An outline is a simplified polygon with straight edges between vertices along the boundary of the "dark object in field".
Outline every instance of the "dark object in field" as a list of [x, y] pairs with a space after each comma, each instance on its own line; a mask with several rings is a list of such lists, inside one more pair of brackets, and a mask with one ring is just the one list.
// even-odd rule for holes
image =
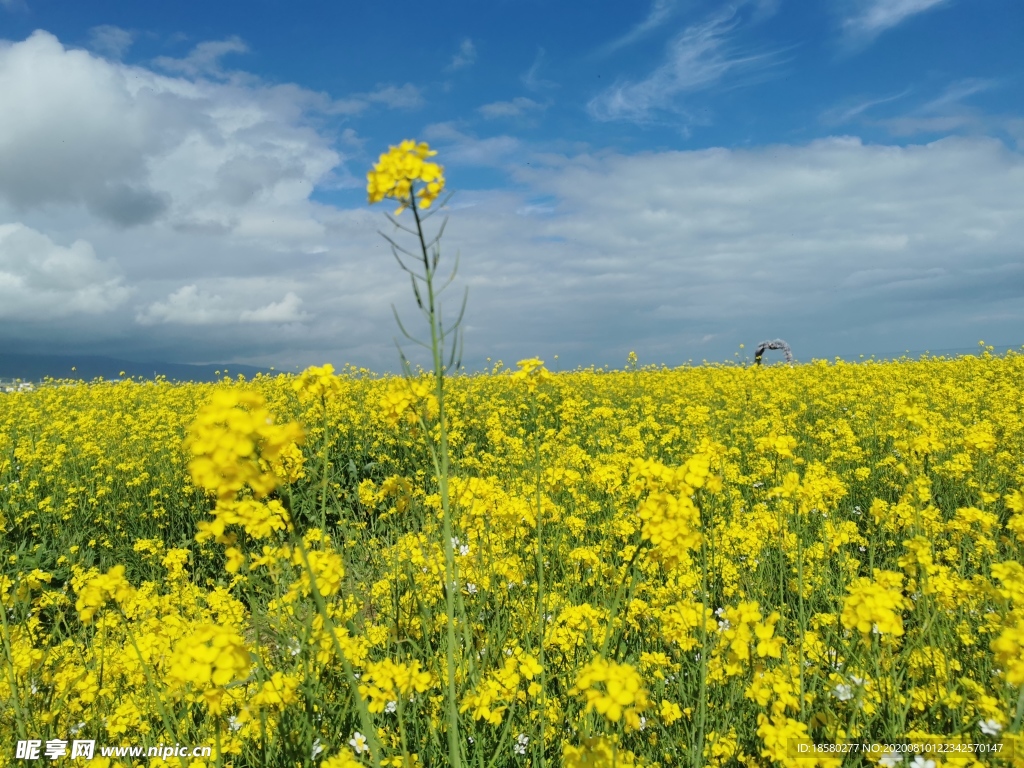
[[760, 366], [763, 353], [767, 350], [783, 350], [785, 357], [787, 363], [793, 363], [793, 358], [791, 348], [784, 340], [778, 339], [760, 342], [755, 351], [755, 364]]

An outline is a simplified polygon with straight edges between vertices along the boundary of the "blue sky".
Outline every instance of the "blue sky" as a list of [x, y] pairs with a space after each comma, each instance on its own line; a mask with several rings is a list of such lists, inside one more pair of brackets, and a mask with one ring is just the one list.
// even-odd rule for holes
[[1024, 33], [1024, 6], [1016, 0], [796, 0], [599, 2], [289, 3], [268, 0], [209, 4], [0, 0], [0, 352], [78, 353], [185, 362], [244, 362], [288, 368], [328, 362], [395, 368], [393, 304], [409, 316], [411, 294], [375, 230], [388, 226], [381, 206], [366, 206], [365, 173], [382, 151], [406, 137], [431, 142], [455, 191], [443, 248], [461, 253], [461, 283], [469, 286], [465, 364], [559, 355], [559, 366], [623, 364], [630, 349], [646, 364], [731, 359], [740, 345], [784, 337], [800, 359], [1024, 342], [1024, 67], [1018, 49]]

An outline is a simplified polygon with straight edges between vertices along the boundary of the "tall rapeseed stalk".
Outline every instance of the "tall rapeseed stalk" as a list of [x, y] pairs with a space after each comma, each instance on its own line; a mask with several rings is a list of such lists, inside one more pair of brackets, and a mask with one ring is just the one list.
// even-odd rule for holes
[[[442, 505], [447, 625], [446, 640], [448, 745], [450, 765], [456, 768], [462, 765], [459, 735], [455, 653], [455, 611], [456, 587], [452, 521], [448, 484], [449, 468], [448, 435], [444, 381], [446, 371], [458, 367], [461, 342], [459, 327], [466, 301], [464, 293], [460, 314], [452, 325], [444, 327], [439, 296], [454, 280], [458, 264], [458, 259], [444, 285], [437, 287], [437, 273], [440, 257], [439, 241], [444, 227], [428, 242], [423, 225], [430, 214], [421, 215], [418, 209], [426, 209], [437, 199], [445, 185], [442, 166], [426, 159], [437, 154], [426, 144], [406, 140], [380, 156], [379, 161], [368, 174], [368, 196], [371, 204], [390, 198], [400, 202], [395, 217], [408, 207], [413, 211], [415, 229], [405, 228], [389, 215], [394, 226], [416, 237], [419, 247], [416, 253], [404, 249], [384, 233], [400, 266], [409, 275], [417, 304], [429, 324], [430, 344], [410, 336], [395, 311], [396, 320], [404, 336], [431, 351], [436, 405], [437, 432], [430, 432], [421, 416]], [[411, 395], [416, 395], [409, 362], [399, 348]], [[447, 351], [445, 343], [450, 337], [453, 343]]]

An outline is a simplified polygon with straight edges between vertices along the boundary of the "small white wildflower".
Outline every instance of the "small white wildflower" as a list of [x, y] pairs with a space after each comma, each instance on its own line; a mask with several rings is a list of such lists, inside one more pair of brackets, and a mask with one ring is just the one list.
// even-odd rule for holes
[[883, 768], [893, 768], [903, 762], [903, 756], [898, 753], [889, 752], [883, 755], [879, 760], [879, 765]]
[[994, 736], [999, 734], [1003, 727], [999, 722], [991, 718], [981, 721], [978, 724], [980, 728], [985, 735]]
[[293, 637], [288, 647], [289, 647], [290, 654], [294, 657], [301, 653], [301, 645], [298, 639]]
[[311, 751], [311, 760], [314, 760], [320, 753], [324, 751], [324, 747], [322, 746], [319, 738], [316, 738], [313, 743]]
[[934, 760], [927, 759], [921, 755], [916, 755], [910, 764], [911, 768], [935, 768], [936, 764]]
[[467, 545], [461, 545], [459, 548], [459, 554], [462, 556], [468, 556], [470, 552], [470, 547]]
[[467, 592], [470, 594], [477, 594], [478, 590], [477, 586], [471, 582], [467, 582], [466, 585]]
[[645, 730], [646, 724], [647, 721], [645, 717], [641, 716], [639, 722], [639, 730], [641, 731]]
[[724, 614], [725, 610], [722, 606], [714, 610], [714, 612], [716, 616], [720, 617]]
[[759, 488], [763, 487], [764, 483], [759, 481], [753, 483], [753, 488]]
[[864, 684], [864, 679], [858, 676], [854, 675], [850, 675], [849, 680], [855, 685], [860, 686]]
[[731, 629], [731, 623], [726, 619], [718, 622], [718, 628], [720, 632], [724, 632]]
[[518, 735], [516, 744], [514, 746], [514, 752], [518, 755], [525, 755], [527, 750], [529, 739], [526, 735], [522, 733]]
[[849, 701], [854, 695], [851, 686], [844, 684], [837, 684], [830, 694], [840, 701]]
[[396, 712], [397, 708], [397, 701], [390, 701], [386, 704], [385, 711], [387, 713], [392, 713]]
[[859, 546], [859, 551], [864, 552], [866, 551], [866, 547], [864, 546]]
[[71, 735], [75, 735], [81, 731], [85, 726], [85, 722], [80, 722], [70, 727], [69, 731]]
[[350, 744], [357, 754], [360, 754], [369, 751], [369, 746], [366, 737], [358, 731], [353, 734], [353, 736], [348, 743]]

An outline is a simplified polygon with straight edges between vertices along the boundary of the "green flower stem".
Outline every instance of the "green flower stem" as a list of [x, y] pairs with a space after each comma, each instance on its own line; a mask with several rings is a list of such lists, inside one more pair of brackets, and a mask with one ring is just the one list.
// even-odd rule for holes
[[453, 531], [448, 488], [449, 460], [446, 412], [444, 406], [444, 392], [443, 341], [437, 309], [435, 305], [434, 277], [439, 249], [432, 266], [414, 194], [410, 191], [410, 207], [414, 214], [424, 267], [424, 281], [426, 285], [427, 312], [429, 320], [438, 412], [439, 436], [437, 449], [430, 445], [431, 455], [440, 492], [443, 516], [443, 544], [445, 555], [446, 602], [447, 622], [447, 646], [446, 650], [448, 707], [448, 738], [449, 760], [451, 768], [461, 768], [462, 763], [458, 721], [458, 706], [456, 686], [455, 645], [455, 602], [454, 557], [452, 541]]

